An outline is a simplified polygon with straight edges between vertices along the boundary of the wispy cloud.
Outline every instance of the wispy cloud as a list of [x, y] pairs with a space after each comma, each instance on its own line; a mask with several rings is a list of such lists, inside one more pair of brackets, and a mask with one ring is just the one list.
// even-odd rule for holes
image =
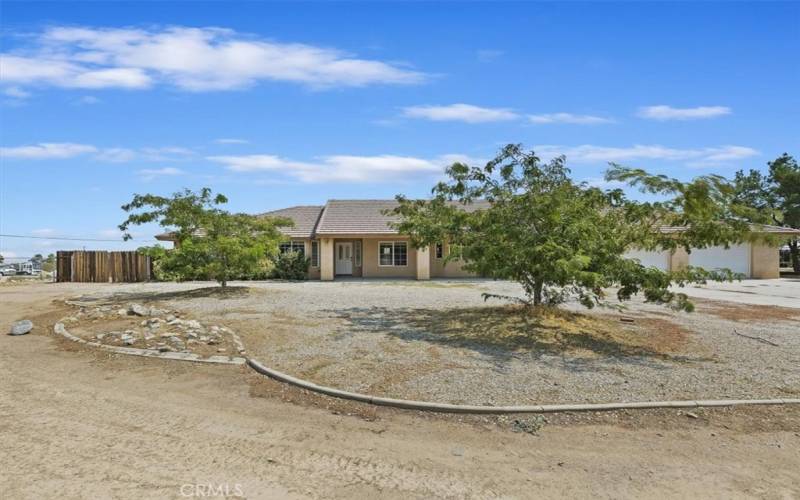
[[163, 28], [133, 29], [81, 27], [54, 27], [29, 37], [28, 45], [1, 55], [0, 68], [4, 84], [16, 86], [30, 85], [69, 88], [106, 88], [145, 89], [161, 84], [167, 84], [188, 91], [205, 91], [238, 89], [266, 81], [292, 82], [316, 88], [371, 85], [376, 84], [417, 84], [427, 80], [427, 75], [398, 64], [355, 57], [342, 51], [331, 48], [295, 43], [280, 43], [227, 29], [172, 26]]
[[154, 169], [146, 169], [138, 170], [137, 173], [143, 181], [151, 181], [159, 177], [170, 176], [176, 176], [185, 174], [185, 171], [172, 167], [164, 167], [166, 168]]
[[546, 114], [528, 115], [528, 118], [531, 123], [540, 124], [568, 124], [591, 125], [614, 123], [614, 120], [609, 118], [591, 115], [581, 115], [561, 112], [561, 113]]
[[0, 148], [0, 157], [19, 159], [60, 159], [71, 158], [80, 155], [97, 152], [99, 150], [94, 146], [84, 144], [68, 143], [37, 143], [39, 144], [10, 147], [4, 147]]
[[686, 120], [707, 119], [732, 114], [731, 108], [723, 106], [704, 106], [689, 108], [676, 108], [666, 105], [657, 105], [655, 106], [648, 106], [639, 108], [637, 115], [642, 118], [662, 121], [675, 120]]
[[31, 230], [31, 234], [38, 236], [51, 236], [55, 234], [56, 232], [54, 229], [50, 228], [42, 228], [38, 229]]
[[228, 145], [243, 144], [249, 144], [249, 141], [244, 139], [234, 138], [219, 138], [221, 139], [216, 139], [214, 142], [218, 144]]
[[459, 121], [469, 123], [479, 123], [505, 121], [514, 120], [520, 116], [511, 110], [504, 108], [490, 108], [461, 103], [448, 105], [424, 105], [407, 107], [403, 109], [403, 116], [411, 118], [417, 118], [435, 121]]
[[92, 154], [92, 158], [97, 161], [116, 163], [125, 163], [133, 161], [182, 161], [197, 154], [192, 149], [174, 146], [132, 148], [116, 147], [104, 148], [87, 144], [65, 143], [39, 143], [35, 144], [0, 148], [0, 157], [12, 159], [45, 160], [52, 160], [67, 159], [82, 155]]
[[339, 155], [322, 157], [315, 161], [307, 162], [288, 159], [273, 155], [246, 155], [242, 156], [212, 156], [207, 159], [224, 165], [230, 171], [243, 173], [252, 172], [272, 172], [309, 183], [320, 182], [363, 182], [374, 183], [395, 182], [408, 179], [412, 176], [441, 174], [446, 166], [456, 161], [471, 161], [468, 157], [461, 155], [443, 155], [430, 159], [414, 157], [390, 155], [370, 156]]
[[540, 145], [534, 147], [534, 151], [545, 160], [564, 154], [569, 162], [585, 163], [598, 162], [618, 162], [638, 160], [683, 161], [689, 166], [694, 167], [713, 166], [750, 158], [759, 154], [757, 150], [749, 147], [730, 145], [692, 149], [672, 148], [656, 145], [636, 145], [628, 147], [611, 147], [592, 145], [582, 145], [573, 147], [553, 145]]
[[476, 51], [476, 56], [479, 62], [491, 62], [503, 56], [505, 52], [501, 50], [487, 49], [481, 49]]
[[22, 89], [18, 87], [10, 86], [12, 87], [7, 87], [2, 90], [2, 93], [6, 96], [15, 99], [22, 100], [26, 99], [31, 96], [31, 93]]

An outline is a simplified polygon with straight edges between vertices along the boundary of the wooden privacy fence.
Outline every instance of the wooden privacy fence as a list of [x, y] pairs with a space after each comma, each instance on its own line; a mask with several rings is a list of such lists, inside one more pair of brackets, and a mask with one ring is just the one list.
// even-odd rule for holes
[[57, 256], [57, 282], [136, 282], [149, 281], [152, 274], [152, 265], [150, 257], [135, 251], [117, 251], [113, 252], [101, 251], [58, 251]]

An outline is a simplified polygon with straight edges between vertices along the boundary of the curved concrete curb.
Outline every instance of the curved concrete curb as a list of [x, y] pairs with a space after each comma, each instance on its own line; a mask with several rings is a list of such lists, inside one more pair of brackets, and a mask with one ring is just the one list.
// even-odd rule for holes
[[206, 363], [237, 365], [244, 365], [247, 359], [240, 357], [232, 357], [216, 355], [204, 358], [194, 353], [172, 352], [162, 352], [152, 349], [146, 349], [106, 345], [98, 342], [84, 340], [68, 332], [63, 323], [59, 322], [54, 325], [54, 332], [69, 340], [92, 347], [96, 347], [119, 354], [156, 358], [162, 359]]
[[247, 358], [247, 364], [256, 371], [273, 379], [315, 392], [337, 398], [358, 401], [371, 404], [406, 409], [425, 411], [470, 414], [548, 413], [572, 411], [605, 411], [625, 409], [685, 408], [762, 405], [800, 404], [800, 399], [724, 400], [699, 400], [619, 403], [539, 405], [519, 406], [486, 406], [445, 404], [405, 400], [377, 397], [335, 389], [299, 379], [267, 367], [252, 358]]

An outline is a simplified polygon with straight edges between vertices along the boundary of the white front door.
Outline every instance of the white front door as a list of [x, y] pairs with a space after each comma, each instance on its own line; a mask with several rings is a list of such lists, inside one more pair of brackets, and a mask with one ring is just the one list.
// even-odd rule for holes
[[340, 275], [352, 275], [352, 242], [337, 242], [335, 245], [335, 274]]

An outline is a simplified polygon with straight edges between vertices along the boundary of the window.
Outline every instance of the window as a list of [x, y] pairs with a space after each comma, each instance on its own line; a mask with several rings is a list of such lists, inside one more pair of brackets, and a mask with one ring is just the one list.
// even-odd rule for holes
[[319, 246], [318, 241], [311, 241], [311, 267], [319, 267]]
[[438, 260], [439, 259], [443, 258], [443, 244], [438, 242], [435, 246], [435, 256]]
[[304, 255], [305, 249], [305, 245], [303, 241], [291, 241], [289, 242], [285, 242], [280, 244], [279, 248], [281, 254], [284, 254], [292, 252], [301, 253], [299, 254]]
[[407, 242], [379, 242], [379, 266], [407, 266]]
[[357, 267], [361, 267], [362, 263], [362, 243], [359, 239], [354, 242], [354, 265]]

